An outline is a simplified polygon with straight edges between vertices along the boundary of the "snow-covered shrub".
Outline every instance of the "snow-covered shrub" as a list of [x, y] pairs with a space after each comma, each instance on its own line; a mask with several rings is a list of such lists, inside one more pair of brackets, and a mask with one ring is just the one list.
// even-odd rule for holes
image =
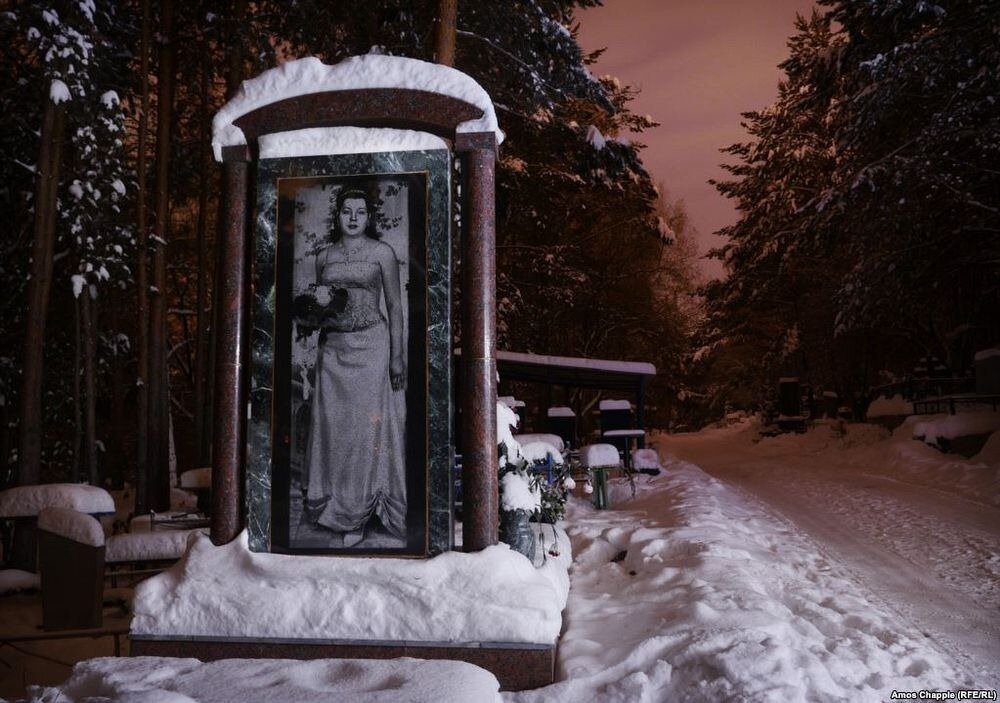
[[497, 420], [499, 459], [500, 539], [513, 549], [525, 555], [528, 559], [533, 560], [535, 551], [535, 539], [529, 525], [529, 518], [541, 508], [541, 496], [537, 483], [529, 473], [527, 460], [522, 456], [520, 445], [513, 437], [511, 430], [518, 422], [516, 414], [505, 404], [497, 402]]
[[[560, 452], [554, 447], [544, 447], [544, 443], [534, 442], [523, 447], [514, 438], [512, 431], [518, 424], [517, 414], [505, 404], [498, 402], [497, 407], [498, 442], [500, 450], [500, 486], [501, 510], [529, 510], [532, 521], [554, 523], [563, 517], [570, 489], [565, 486], [569, 477], [569, 468]], [[546, 476], [531, 470], [534, 463], [548, 460], [550, 455], [554, 463], [553, 481], [550, 486]]]

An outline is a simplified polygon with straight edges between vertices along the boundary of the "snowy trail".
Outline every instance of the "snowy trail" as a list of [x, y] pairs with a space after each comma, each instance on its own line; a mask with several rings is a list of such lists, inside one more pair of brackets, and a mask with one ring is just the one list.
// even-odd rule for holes
[[507, 703], [703, 701], [885, 701], [893, 691], [953, 691], [961, 687], [989, 686], [992, 679], [953, 654], [954, 646], [926, 635], [864, 584], [851, 569], [820, 548], [804, 531], [743, 491], [710, 477], [692, 462], [666, 460], [666, 472], [655, 479], [640, 478], [635, 498], [621, 481], [612, 483], [611, 510], [598, 511], [576, 498], [569, 506], [566, 523], [573, 547], [571, 587], [559, 649], [558, 683], [535, 691], [503, 694]]
[[949, 652], [984, 685], [997, 686], [1000, 681], [1000, 510], [930, 487], [907, 484], [874, 474], [868, 463], [876, 459], [868, 455], [818, 450], [806, 444], [780, 447], [745, 444], [708, 434], [667, 437], [669, 451], [701, 467], [704, 471], [761, 501], [801, 530], [895, 612]]

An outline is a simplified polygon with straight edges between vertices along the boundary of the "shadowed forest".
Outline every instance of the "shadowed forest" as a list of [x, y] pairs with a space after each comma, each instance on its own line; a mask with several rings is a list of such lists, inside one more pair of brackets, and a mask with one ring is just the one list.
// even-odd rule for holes
[[[988, 0], [929, 3], [859, 3], [829, 0], [790, 29], [778, 100], [764, 111], [745, 113], [746, 142], [719, 146], [731, 177], [716, 187], [739, 205], [740, 220], [723, 231], [726, 279], [702, 282], [684, 205], [642, 167], [642, 133], [658, 124], [629, 110], [635, 90], [617, 78], [593, 76], [575, 38], [575, 12], [597, 0], [517, 0], [504, 3], [459, 3], [453, 64], [489, 91], [506, 135], [497, 166], [498, 348], [545, 354], [654, 362], [658, 370], [647, 422], [656, 427], [701, 426], [733, 410], [757, 410], [773, 398], [778, 378], [791, 375], [843, 398], [864, 398], [873, 387], [904, 379], [921, 357], [933, 356], [957, 378], [969, 372], [975, 352], [1000, 340], [1000, 74], [1000, 9]], [[249, 78], [289, 57], [313, 55], [330, 64], [353, 54], [377, 52], [434, 61], [438, 1], [320, 2], [24, 1], [0, 0], [0, 145], [0, 207], [5, 216], [0, 271], [6, 290], [0, 314], [0, 485], [75, 480], [107, 485], [138, 484], [137, 512], [165, 506], [172, 456], [180, 470], [210, 464], [213, 318], [220, 173], [210, 148], [212, 116]], [[581, 391], [568, 400], [582, 415], [599, 397]]]

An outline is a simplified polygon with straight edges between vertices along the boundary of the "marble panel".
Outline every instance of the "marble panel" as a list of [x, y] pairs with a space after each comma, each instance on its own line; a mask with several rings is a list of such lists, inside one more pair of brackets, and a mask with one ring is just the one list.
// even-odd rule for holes
[[[251, 550], [259, 551], [376, 556], [428, 556], [452, 548], [451, 477], [453, 461], [451, 331], [451, 151], [437, 150], [270, 159], [256, 163], [256, 211], [252, 282], [251, 387], [249, 395], [245, 501]], [[304, 458], [311, 413], [318, 333], [293, 335], [293, 330], [303, 332], [300, 311], [293, 299], [315, 289], [315, 253], [327, 245], [335, 195], [342, 187], [378, 189], [381, 240], [393, 247], [400, 262], [407, 359], [405, 449], [407, 508], [404, 538], [399, 538], [375, 519], [357, 542], [347, 534], [318, 525], [303, 498], [307, 482]]]

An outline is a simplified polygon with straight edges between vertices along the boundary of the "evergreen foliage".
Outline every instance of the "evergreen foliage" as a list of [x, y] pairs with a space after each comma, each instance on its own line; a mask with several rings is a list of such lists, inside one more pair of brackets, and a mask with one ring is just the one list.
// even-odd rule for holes
[[740, 221], [721, 231], [730, 241], [715, 254], [725, 261], [729, 278], [707, 287], [710, 315], [702, 334], [707, 350], [700, 360], [715, 381], [708, 394], [716, 401], [715, 415], [722, 411], [721, 397], [745, 404], [771, 396], [778, 375], [798, 375], [843, 397], [861, 393], [881, 380], [904, 375], [920, 355], [935, 354], [959, 371], [969, 366], [973, 352], [1000, 340], [996, 310], [1000, 301], [1000, 174], [995, 167], [1000, 146], [999, 65], [1000, 10], [993, 1], [965, 0], [943, 3], [856, 2], [824, 0], [825, 10], [797, 20], [776, 103], [764, 110], [744, 114], [749, 140], [723, 150], [735, 160], [726, 167], [733, 178], [715, 185], [740, 208]]
[[[575, 38], [574, 12], [599, 0], [517, 0], [506, 3], [459, 3], [456, 67], [479, 81], [492, 96], [507, 136], [498, 165], [498, 253], [501, 349], [646, 360], [676, 368], [685, 333], [676, 295], [661, 292], [672, 227], [639, 157], [641, 146], [624, 138], [655, 123], [628, 110], [634, 91], [612, 79], [594, 79]], [[8, 283], [9, 315], [0, 315], [0, 390], [9, 405], [16, 392], [27, 252], [31, 237], [31, 192], [41, 106], [33, 94], [53, 77], [64, 81], [70, 98], [59, 200], [58, 247], [46, 369], [46, 447], [62, 447], [49, 461], [42, 480], [67, 479], [73, 445], [74, 288], [102, 293], [98, 330], [99, 438], [108, 448], [107, 463], [116, 480], [126, 478], [133, 433], [136, 372], [133, 347], [135, 231], [137, 136], [141, 86], [138, 1], [62, 0], [28, 4], [0, 0], [0, 51], [10, 71], [0, 77], [0, 133], [4, 156], [0, 161], [0, 201], [14, 216], [4, 236], [0, 273]], [[211, 278], [212, 260], [198, 261], [199, 241], [213, 239], [219, 171], [209, 157], [210, 120], [237, 82], [295, 56], [316, 55], [329, 64], [352, 54], [374, 51], [431, 60], [437, 2], [392, 0], [329, 2], [310, 0], [235, 2], [220, 11], [218, 3], [198, 0], [177, 7], [177, 94], [172, 127], [167, 291], [171, 401], [181, 467], [192, 466], [196, 387], [194, 363], [198, 285]], [[149, 152], [157, 105], [152, 91], [146, 145]], [[150, 52], [149, 76], [156, 76], [158, 55]], [[156, 165], [148, 152], [146, 182]], [[662, 345], [662, 333], [673, 334], [670, 345]], [[159, 6], [152, 4], [154, 28]]]
[[[5, 185], [2, 196], [5, 213], [10, 213], [0, 273], [6, 284], [10, 314], [0, 314], [0, 381], [6, 408], [15, 404], [21, 382], [17, 373], [26, 321], [24, 296], [34, 213], [33, 180], [38, 154], [38, 127], [45, 98], [63, 104], [66, 114], [66, 141], [62, 147], [61, 179], [58, 194], [54, 278], [50, 310], [43, 311], [58, 322], [46, 327], [44, 400], [47, 441], [43, 443], [44, 480], [75, 479], [69, 469], [76, 442], [70, 436], [79, 420], [74, 418], [75, 296], [88, 284], [112, 281], [119, 296], [131, 281], [127, 261], [132, 255], [133, 240], [128, 221], [127, 189], [133, 184], [126, 149], [125, 118], [117, 92], [123, 89], [127, 69], [121, 59], [128, 41], [129, 25], [116, 15], [117, 4], [92, 0], [51, 1], [43, 3], [4, 3], [0, 15], [0, 31], [8, 70], [2, 78], [0, 128], [5, 143], [0, 168]], [[0, 470], [0, 485], [11, 479], [16, 455], [6, 434], [17, 428], [13, 418], [3, 426], [4, 463], [11, 461], [6, 472]]]

